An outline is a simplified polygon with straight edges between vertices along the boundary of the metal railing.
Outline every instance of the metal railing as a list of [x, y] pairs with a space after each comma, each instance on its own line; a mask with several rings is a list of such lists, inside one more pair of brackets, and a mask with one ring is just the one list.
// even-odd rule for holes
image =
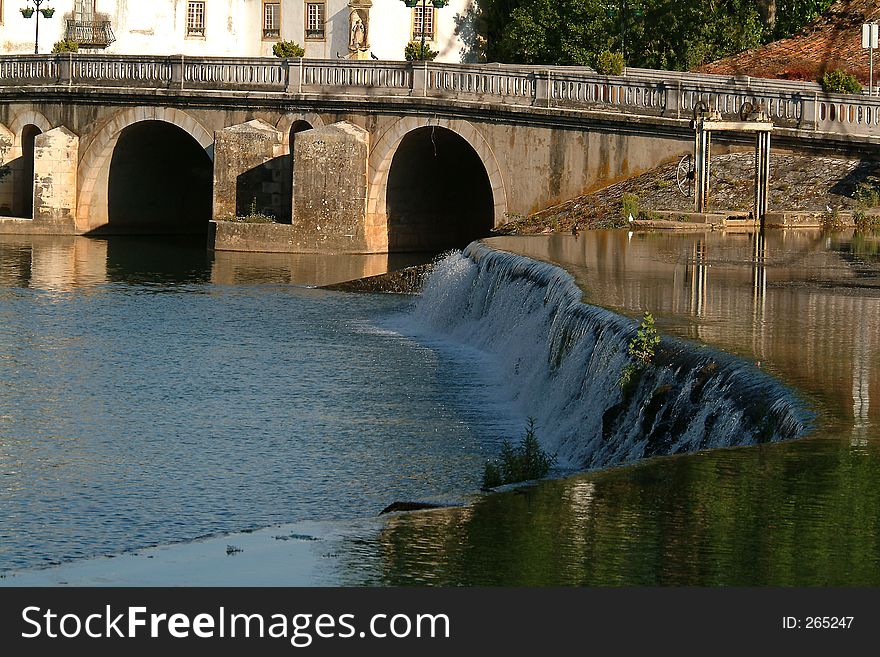
[[115, 36], [112, 30], [111, 21], [85, 21], [67, 20], [66, 39], [70, 41], [74, 41], [86, 48], [105, 48], [115, 41]]
[[239, 92], [330, 97], [404, 97], [486, 105], [531, 107], [560, 112], [586, 110], [686, 119], [701, 100], [729, 117], [737, 114], [744, 103], [763, 104], [777, 126], [840, 134], [880, 136], [880, 97], [824, 94], [819, 84], [629, 68], [622, 76], [603, 76], [586, 67], [547, 67], [489, 64], [455, 64], [382, 61], [252, 58], [125, 56], [79, 53], [57, 55], [28, 55], [0, 56], [0, 95], [4, 88], [40, 86], [93, 87], [123, 87], [131, 89], [197, 90], [230, 93]]

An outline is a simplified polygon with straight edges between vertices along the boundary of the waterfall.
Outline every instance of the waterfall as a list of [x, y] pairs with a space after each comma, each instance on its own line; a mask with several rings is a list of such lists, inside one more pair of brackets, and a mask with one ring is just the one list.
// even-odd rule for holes
[[621, 386], [621, 372], [632, 360], [627, 347], [637, 331], [638, 321], [581, 302], [581, 292], [571, 275], [561, 268], [474, 242], [463, 252], [450, 253], [434, 269], [414, 310], [414, 319], [428, 329], [493, 355], [518, 407], [535, 419], [543, 447], [557, 456], [561, 465], [588, 469], [612, 466], [652, 456], [677, 454], [711, 448], [748, 445], [796, 438], [806, 432], [811, 416], [789, 389], [745, 360], [696, 343], [664, 336], [650, 365], [641, 369], [628, 385]]

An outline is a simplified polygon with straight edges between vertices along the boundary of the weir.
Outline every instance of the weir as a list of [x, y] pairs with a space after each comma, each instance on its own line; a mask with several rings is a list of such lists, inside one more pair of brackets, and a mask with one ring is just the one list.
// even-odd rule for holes
[[589, 469], [618, 465], [653, 456], [680, 454], [706, 449], [750, 445], [799, 438], [809, 429], [812, 415], [789, 389], [745, 360], [696, 343], [664, 336], [652, 363], [624, 387], [619, 379], [630, 358], [627, 346], [637, 332], [638, 322], [605, 309], [582, 303], [582, 294], [571, 275], [558, 267], [473, 242], [464, 252], [454, 252], [439, 263], [427, 282], [415, 312], [418, 320], [439, 332], [494, 354], [519, 408], [536, 419], [543, 448], [556, 453], [562, 466]]

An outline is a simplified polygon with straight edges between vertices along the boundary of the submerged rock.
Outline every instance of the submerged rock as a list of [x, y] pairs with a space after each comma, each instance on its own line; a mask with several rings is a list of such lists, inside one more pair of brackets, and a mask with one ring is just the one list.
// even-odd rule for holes
[[441, 508], [444, 505], [420, 502], [412, 502], [398, 501], [389, 505], [382, 510], [379, 515], [382, 515], [395, 512], [410, 511]]

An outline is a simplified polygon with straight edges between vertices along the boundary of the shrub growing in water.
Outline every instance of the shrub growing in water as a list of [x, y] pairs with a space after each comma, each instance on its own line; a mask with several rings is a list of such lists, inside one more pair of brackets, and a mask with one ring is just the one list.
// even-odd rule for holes
[[286, 41], [282, 40], [273, 45], [273, 54], [279, 58], [300, 58], [304, 56], [305, 52], [303, 47], [292, 41]]
[[635, 338], [633, 338], [629, 344], [629, 353], [637, 360], [640, 365], [648, 365], [653, 359], [655, 355], [657, 346], [660, 342], [660, 337], [654, 325], [654, 319], [651, 313], [645, 312]]
[[858, 81], [855, 76], [839, 69], [827, 72], [819, 78], [819, 82], [826, 93], [858, 94], [862, 92], [862, 86]]
[[484, 472], [483, 483], [484, 488], [492, 488], [505, 484], [516, 483], [545, 477], [556, 460], [556, 456], [549, 454], [541, 448], [536, 436], [534, 419], [530, 418], [524, 435], [519, 444], [515, 446], [506, 440], [502, 443], [500, 459], [487, 461]]
[[628, 346], [628, 352], [635, 362], [631, 362], [624, 366], [619, 379], [620, 387], [626, 389], [640, 371], [652, 362], [656, 354], [656, 350], [661, 340], [659, 334], [654, 325], [654, 319], [651, 313], [645, 312], [641, 323], [637, 331], [637, 335], [631, 340]]

